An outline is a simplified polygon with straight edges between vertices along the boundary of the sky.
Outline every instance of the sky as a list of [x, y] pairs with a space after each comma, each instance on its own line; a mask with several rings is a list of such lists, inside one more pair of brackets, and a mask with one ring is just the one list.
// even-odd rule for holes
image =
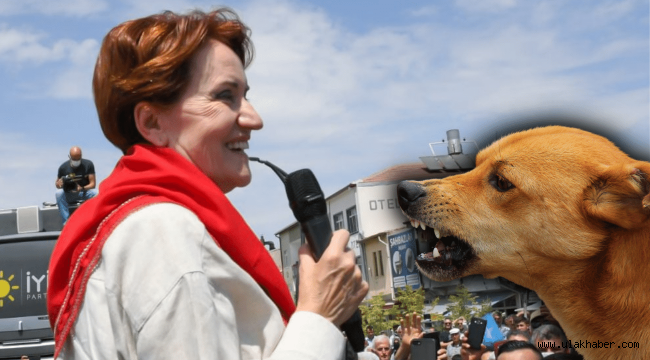
[[[328, 196], [351, 183], [395, 164], [419, 162], [419, 157], [431, 155], [429, 143], [442, 141], [449, 129], [458, 129], [462, 138], [477, 141], [479, 148], [514, 130], [554, 123], [575, 126], [605, 135], [636, 159], [650, 160], [650, 33], [648, 0], [451, 0], [447, 1], [345, 0], [255, 0], [226, 2], [251, 29], [256, 58], [246, 72], [251, 90], [248, 97], [264, 121], [264, 129], [253, 133], [248, 154], [269, 161], [289, 172], [310, 167]], [[94, 162], [99, 182], [108, 176], [122, 153], [105, 139], [99, 126], [91, 89], [92, 74], [101, 41], [110, 29], [124, 21], [170, 10], [182, 13], [192, 9], [211, 10], [220, 5], [204, 0], [0, 0], [0, 210], [54, 201], [56, 171], [74, 144], [82, 147], [84, 157]], [[257, 235], [273, 241], [277, 232], [294, 222], [281, 182], [267, 166], [251, 162], [252, 184], [227, 194]]]

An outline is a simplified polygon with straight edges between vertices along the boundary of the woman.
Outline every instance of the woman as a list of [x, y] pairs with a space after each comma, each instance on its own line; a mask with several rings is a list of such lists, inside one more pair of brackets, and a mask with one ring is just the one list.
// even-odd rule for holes
[[223, 9], [206, 14], [201, 12], [179, 15], [170, 12], [126, 22], [111, 30], [103, 42], [95, 69], [93, 88], [101, 126], [105, 136], [125, 153], [112, 173], [101, 185], [100, 195], [85, 204], [68, 222], [54, 250], [49, 271], [48, 310], [55, 335], [57, 358], [76, 359], [263, 359], [338, 359], [344, 352], [345, 344], [339, 326], [352, 315], [368, 290], [355, 263], [354, 254], [346, 247], [349, 235], [346, 231], [335, 232], [330, 245], [316, 264], [307, 246], [300, 249], [300, 297], [296, 306], [268, 253], [224, 194], [251, 181], [246, 152], [252, 131], [262, 129], [262, 121], [246, 98], [248, 86], [244, 70], [251, 60], [252, 50], [246, 26], [231, 11]]

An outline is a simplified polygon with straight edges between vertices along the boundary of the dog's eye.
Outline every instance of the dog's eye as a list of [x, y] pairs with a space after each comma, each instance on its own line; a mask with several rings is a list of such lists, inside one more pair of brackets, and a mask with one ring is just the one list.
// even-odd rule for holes
[[497, 174], [495, 174], [490, 178], [489, 182], [495, 189], [501, 192], [505, 192], [515, 187], [514, 186], [508, 179]]

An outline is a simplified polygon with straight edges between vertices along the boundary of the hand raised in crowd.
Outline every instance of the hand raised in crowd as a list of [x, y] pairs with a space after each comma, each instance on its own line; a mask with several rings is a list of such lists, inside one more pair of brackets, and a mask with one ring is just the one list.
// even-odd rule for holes
[[471, 348], [467, 341], [469, 333], [467, 330], [464, 334], [465, 335], [463, 339], [461, 339], [461, 358], [464, 360], [480, 360], [483, 353], [484, 353], [488, 350], [484, 344], [481, 344], [481, 349], [475, 349]]
[[413, 314], [407, 314], [400, 319], [400, 324], [402, 331], [401, 344], [396, 353], [394, 359], [397, 360], [406, 360], [410, 355], [410, 346], [413, 339], [421, 338], [423, 334], [421, 326], [421, 317], [414, 312]]
[[448, 360], [447, 353], [446, 349], [442, 348], [437, 351], [437, 356], [436, 360]]
[[348, 248], [349, 233], [345, 230], [337, 230], [333, 235], [330, 243], [317, 263], [314, 258], [308, 244], [303, 245], [299, 250], [300, 265], [299, 270], [299, 291], [297, 311], [309, 311], [319, 314], [338, 326], [342, 324], [352, 316], [367, 293], [370, 285], [362, 279], [360, 268], [356, 265], [354, 252]]

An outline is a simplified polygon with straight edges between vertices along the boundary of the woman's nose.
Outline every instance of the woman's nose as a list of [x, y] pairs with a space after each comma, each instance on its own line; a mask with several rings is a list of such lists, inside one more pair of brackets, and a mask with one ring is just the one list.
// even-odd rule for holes
[[241, 111], [238, 121], [239, 125], [243, 127], [255, 130], [260, 130], [263, 126], [263, 122], [261, 118], [257, 112], [252, 105], [248, 101], [248, 100], [243, 99]]

